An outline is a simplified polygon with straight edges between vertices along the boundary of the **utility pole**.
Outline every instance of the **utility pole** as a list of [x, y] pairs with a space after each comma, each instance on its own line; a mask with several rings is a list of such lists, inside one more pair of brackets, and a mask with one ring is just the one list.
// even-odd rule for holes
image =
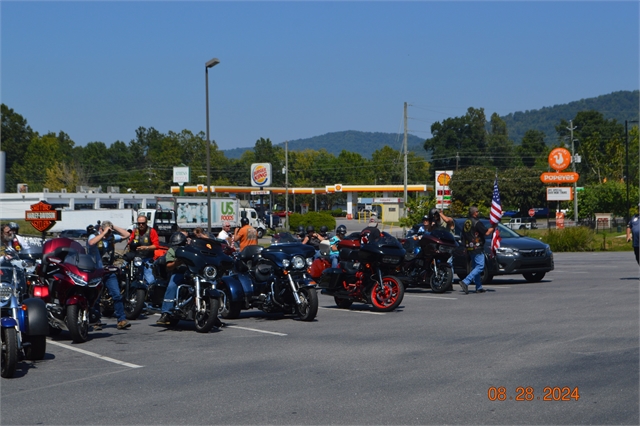
[[285, 230], [288, 231], [289, 229], [289, 225], [288, 202], [288, 141], [285, 141]]
[[[570, 131], [571, 142], [572, 158], [572, 168], [573, 172], [576, 172], [576, 167], [575, 162], [576, 158], [575, 154], [573, 132], [577, 127], [573, 127], [572, 120], [569, 120], [570, 126], [566, 128]], [[577, 182], [574, 182], [574, 222], [577, 227], [578, 221], [578, 203], [577, 186]]]
[[456, 173], [458, 170], [458, 165], [460, 157], [459, 156], [459, 152], [457, 152], [456, 155]]
[[408, 134], [407, 125], [407, 101], [404, 104], [404, 213], [403, 211], [404, 217], [407, 217], [407, 205], [408, 197], [407, 182], [408, 178], [407, 165], [407, 159], [408, 155], [407, 150], [407, 132]]

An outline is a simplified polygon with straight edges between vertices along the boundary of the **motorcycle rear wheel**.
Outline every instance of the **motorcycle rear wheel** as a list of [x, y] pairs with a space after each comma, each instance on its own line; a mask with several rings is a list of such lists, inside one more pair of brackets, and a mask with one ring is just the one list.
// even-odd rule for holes
[[85, 343], [88, 339], [88, 333], [89, 325], [88, 321], [82, 319], [83, 313], [79, 305], [69, 305], [67, 308], [67, 312], [66, 321], [69, 332], [71, 334], [72, 340], [76, 343]]
[[437, 273], [433, 273], [430, 278], [429, 283], [431, 288], [434, 293], [443, 293], [451, 288], [453, 277], [453, 273], [451, 269], [447, 267]]
[[12, 378], [16, 369], [18, 358], [17, 337], [17, 333], [15, 327], [2, 328], [2, 353], [1, 377], [6, 378]]
[[219, 299], [212, 297], [203, 297], [202, 300], [205, 305], [204, 311], [198, 312], [195, 313], [195, 328], [197, 332], [204, 333], [208, 333], [213, 327], [219, 321], [217, 316], [219, 311]]
[[397, 308], [403, 300], [404, 292], [404, 287], [401, 281], [397, 277], [391, 276], [384, 276], [383, 281], [382, 290], [377, 282], [371, 287], [370, 294], [371, 303], [376, 311], [385, 312], [391, 311]]
[[336, 297], [334, 295], [334, 300], [338, 308], [342, 309], [346, 309], [350, 308], [353, 303], [353, 301], [352, 300]]
[[46, 351], [46, 336], [29, 336], [27, 341], [31, 344], [26, 346], [25, 344], [24, 349], [25, 358], [29, 360], [41, 360], [44, 358]]
[[297, 310], [299, 317], [302, 321], [313, 321], [317, 314], [319, 302], [317, 292], [314, 288], [303, 288], [297, 293], [301, 301], [301, 304], [297, 306]]
[[125, 315], [128, 320], [134, 320], [138, 318], [144, 307], [146, 292], [143, 288], [138, 288], [136, 289], [130, 289], [131, 297], [129, 297], [125, 294], [123, 298]]

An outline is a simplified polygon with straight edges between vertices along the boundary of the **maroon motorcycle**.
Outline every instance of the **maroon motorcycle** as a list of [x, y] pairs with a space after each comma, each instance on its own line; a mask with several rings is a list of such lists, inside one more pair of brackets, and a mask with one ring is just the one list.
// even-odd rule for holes
[[93, 307], [100, 296], [102, 288], [103, 268], [97, 268], [94, 259], [87, 253], [82, 245], [75, 241], [67, 238], [56, 238], [45, 243], [43, 248], [42, 263], [35, 269], [40, 280], [31, 287], [32, 295], [45, 300], [51, 335], [59, 334], [63, 330], [69, 331], [73, 341], [77, 343], [82, 343], [88, 340], [88, 334], [89, 326], [98, 322], [99, 318]]

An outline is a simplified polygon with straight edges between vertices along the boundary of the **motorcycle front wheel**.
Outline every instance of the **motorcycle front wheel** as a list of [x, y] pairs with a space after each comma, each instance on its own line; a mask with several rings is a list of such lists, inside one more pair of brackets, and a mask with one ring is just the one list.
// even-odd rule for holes
[[312, 321], [316, 317], [318, 309], [318, 298], [317, 291], [313, 288], [306, 287], [299, 290], [298, 294], [301, 303], [297, 307], [299, 318], [303, 321]]
[[433, 273], [430, 278], [430, 286], [433, 292], [438, 293], [442, 293], [450, 289], [452, 283], [453, 277], [453, 273], [450, 267], [443, 268], [438, 268], [436, 273]]
[[67, 313], [66, 320], [67, 326], [72, 338], [75, 343], [85, 343], [88, 339], [88, 332], [89, 324], [87, 320], [83, 319], [83, 312], [79, 305], [69, 305], [67, 308]]
[[370, 299], [373, 306], [376, 311], [384, 312], [391, 311], [397, 308], [403, 300], [404, 292], [404, 287], [401, 281], [397, 277], [391, 276], [385, 276], [381, 287], [377, 282], [372, 285], [370, 292]]
[[1, 377], [6, 378], [12, 378], [16, 369], [18, 359], [17, 336], [16, 329], [13, 327], [2, 328], [2, 353]]
[[334, 296], [334, 300], [338, 308], [343, 309], [347, 309], [351, 307], [353, 303], [353, 301], [349, 299], [341, 298]]
[[202, 310], [197, 310], [195, 314], [195, 328], [197, 332], [206, 333], [210, 331], [217, 322], [219, 322], [217, 315], [219, 310], [219, 299], [211, 297], [202, 297], [200, 302], [204, 305]]
[[123, 299], [124, 305], [125, 315], [128, 320], [134, 320], [138, 318], [144, 307], [144, 303], [146, 295], [146, 291], [141, 288], [132, 289], [130, 291], [130, 295], [124, 295]]

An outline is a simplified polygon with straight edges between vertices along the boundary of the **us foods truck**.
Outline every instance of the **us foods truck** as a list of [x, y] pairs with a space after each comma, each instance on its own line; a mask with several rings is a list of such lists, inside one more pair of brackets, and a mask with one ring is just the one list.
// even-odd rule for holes
[[[156, 197], [156, 205], [164, 210], [167, 209], [173, 209], [176, 214], [176, 223], [181, 229], [192, 230], [197, 227], [206, 229], [208, 225], [207, 202], [207, 197]], [[212, 232], [216, 233], [220, 231], [224, 222], [229, 222], [234, 227], [239, 227], [241, 217], [245, 216], [249, 219], [250, 223], [257, 231], [259, 239], [263, 236], [266, 230], [266, 226], [263, 221], [259, 219], [256, 211], [252, 208], [244, 208], [240, 206], [240, 202], [237, 198], [223, 197], [210, 198], [211, 204], [211, 226]]]
[[175, 212], [171, 210], [141, 209], [88, 209], [84, 210], [61, 210], [61, 219], [51, 228], [50, 232], [59, 233], [66, 230], [77, 229], [85, 229], [89, 225], [96, 225], [100, 222], [106, 221], [110, 221], [115, 225], [119, 227], [130, 231], [135, 229], [135, 225], [138, 215], [142, 214], [146, 216], [150, 227], [156, 229], [160, 238], [166, 241], [175, 230], [176, 226]]

